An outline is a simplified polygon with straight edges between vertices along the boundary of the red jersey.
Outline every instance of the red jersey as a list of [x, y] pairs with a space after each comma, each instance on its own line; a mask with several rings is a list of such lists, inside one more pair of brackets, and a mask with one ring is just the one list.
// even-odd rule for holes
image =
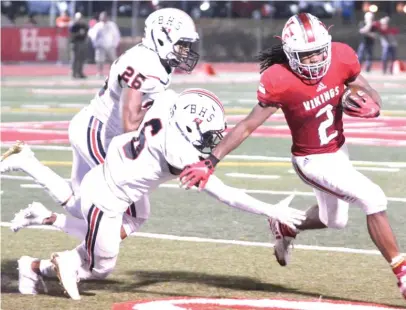
[[282, 109], [291, 132], [293, 142], [292, 149], [292, 154], [296, 156], [336, 152], [343, 144], [345, 140], [343, 133], [342, 111], [340, 107], [340, 99], [344, 91], [345, 83], [354, 79], [359, 75], [361, 68], [356, 54], [352, 48], [343, 43], [333, 42], [331, 49], [331, 63], [326, 75], [315, 83], [311, 81], [302, 79], [290, 70], [289, 64], [274, 64], [262, 73], [257, 95], [258, 100], [265, 105], [276, 105]]

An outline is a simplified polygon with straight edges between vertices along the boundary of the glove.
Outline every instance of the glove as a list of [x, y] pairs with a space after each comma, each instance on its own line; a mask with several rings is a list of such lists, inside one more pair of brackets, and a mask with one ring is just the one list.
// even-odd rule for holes
[[211, 174], [214, 174], [215, 166], [219, 161], [215, 156], [211, 155], [207, 158], [191, 165], [186, 166], [180, 175], [181, 186], [186, 186], [186, 189], [189, 189], [194, 186], [198, 186], [199, 191], [200, 190], [204, 189], [205, 185], [206, 185]]
[[369, 95], [362, 91], [358, 91], [356, 95], [354, 94], [350, 94], [347, 99], [347, 104], [345, 104], [345, 113], [350, 116], [354, 117], [365, 118], [374, 118], [380, 116], [380, 107]]
[[297, 210], [288, 206], [294, 197], [294, 193], [286, 198], [274, 205], [269, 211], [268, 216], [280, 222], [281, 223], [286, 225], [294, 231], [297, 231], [296, 225], [300, 225], [306, 219], [306, 215], [305, 211]]

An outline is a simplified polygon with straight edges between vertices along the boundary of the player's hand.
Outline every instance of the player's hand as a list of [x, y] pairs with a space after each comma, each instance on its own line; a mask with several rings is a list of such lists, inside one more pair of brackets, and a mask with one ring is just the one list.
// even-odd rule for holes
[[275, 219], [280, 222], [286, 225], [295, 231], [298, 230], [296, 226], [301, 224], [306, 218], [305, 211], [298, 210], [293, 208], [290, 208], [289, 205], [295, 195], [293, 194], [274, 205], [270, 210], [268, 216]]
[[369, 95], [363, 92], [359, 92], [355, 95], [352, 94], [347, 98], [354, 103], [356, 103], [347, 107], [346, 114], [354, 117], [367, 118], [374, 118], [380, 115], [380, 111], [379, 107], [375, 102]]
[[198, 184], [199, 190], [203, 190], [210, 176], [215, 170], [213, 162], [209, 158], [193, 164], [186, 166], [180, 175], [181, 186], [185, 186], [187, 190]]

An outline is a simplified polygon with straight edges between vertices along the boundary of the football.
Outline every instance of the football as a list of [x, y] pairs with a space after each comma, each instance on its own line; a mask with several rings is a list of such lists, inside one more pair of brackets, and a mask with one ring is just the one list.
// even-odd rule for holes
[[344, 113], [350, 116], [354, 117], [369, 118], [373, 118], [379, 116], [380, 112], [380, 107], [378, 103], [372, 98], [369, 92], [365, 88], [358, 86], [349, 86], [344, 92], [341, 98], [341, 104]]

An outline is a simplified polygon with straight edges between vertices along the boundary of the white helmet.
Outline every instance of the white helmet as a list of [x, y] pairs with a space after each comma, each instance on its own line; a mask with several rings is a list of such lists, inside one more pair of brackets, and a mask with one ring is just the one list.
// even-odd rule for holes
[[[331, 62], [331, 44], [332, 38], [324, 24], [316, 17], [308, 13], [301, 13], [291, 17], [286, 23], [282, 32], [282, 37], [283, 49], [289, 61], [290, 68], [300, 76], [306, 79], [319, 79], [326, 74]], [[301, 58], [315, 53], [319, 54], [323, 53], [323, 61], [316, 63], [306, 64], [302, 63]]]
[[199, 37], [194, 22], [188, 14], [178, 9], [170, 8], [165, 8], [156, 11], [149, 15], [145, 22], [145, 35], [142, 41], [143, 45], [153, 50], [158, 54], [160, 58], [167, 62], [172, 67], [177, 67], [188, 72], [192, 71], [196, 65], [199, 59], [199, 54], [192, 50], [192, 44], [198, 41]]
[[226, 128], [226, 124], [224, 108], [218, 97], [208, 90], [197, 88], [190, 88], [180, 93], [171, 110], [171, 114], [169, 124], [178, 130], [185, 139], [189, 142], [202, 154], [207, 155], [211, 153], [214, 148], [223, 138], [222, 134]]

